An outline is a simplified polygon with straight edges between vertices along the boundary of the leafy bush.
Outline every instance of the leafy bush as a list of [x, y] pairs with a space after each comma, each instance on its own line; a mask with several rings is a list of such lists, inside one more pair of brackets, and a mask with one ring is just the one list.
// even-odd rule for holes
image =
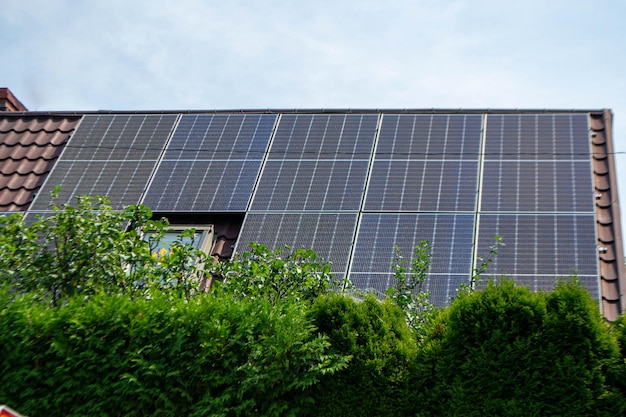
[[288, 247], [272, 251], [265, 245], [251, 243], [249, 250], [240, 255], [236, 254], [234, 258], [226, 262], [212, 265], [211, 273], [223, 282], [216, 283], [217, 290], [223, 292], [231, 294], [236, 299], [249, 299], [264, 298], [276, 305], [288, 300], [295, 301], [312, 301], [318, 296], [327, 292], [332, 288], [334, 283], [330, 263], [318, 261], [316, 253], [309, 249], [298, 249], [293, 251]]
[[152, 220], [152, 212], [145, 206], [130, 206], [119, 212], [113, 210], [105, 197], [79, 197], [75, 206], [52, 207], [53, 214], [27, 222], [21, 213], [0, 217], [0, 284], [11, 288], [15, 294], [37, 293], [41, 299], [49, 300], [52, 305], [57, 305], [59, 301], [76, 294], [90, 296], [99, 292], [128, 294], [132, 296], [145, 296], [153, 286], [188, 298], [196, 286], [201, 272], [197, 270], [207, 256], [203, 252], [194, 248], [188, 237], [182, 236], [171, 247], [169, 253], [159, 255], [153, 252], [168, 225], [167, 220]]
[[434, 308], [433, 304], [429, 301], [430, 293], [423, 290], [423, 286], [427, 278], [432, 260], [432, 256], [431, 252], [432, 248], [427, 241], [421, 241], [415, 246], [413, 255], [409, 263], [409, 270], [407, 271], [407, 261], [403, 257], [398, 247], [396, 246], [393, 266], [394, 274], [394, 284], [386, 290], [386, 294], [406, 315], [406, 321], [409, 327], [418, 332], [428, 312]]

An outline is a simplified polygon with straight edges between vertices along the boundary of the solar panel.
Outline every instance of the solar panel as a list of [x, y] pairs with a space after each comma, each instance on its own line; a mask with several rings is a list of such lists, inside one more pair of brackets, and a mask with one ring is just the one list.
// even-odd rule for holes
[[365, 202], [365, 211], [429, 212], [452, 211], [475, 211], [478, 182], [481, 130], [481, 115], [462, 115], [420, 114], [404, 115], [384, 114]]
[[566, 278], [573, 275], [594, 277], [595, 285], [588, 289], [597, 295], [597, 250], [595, 240], [595, 218], [593, 214], [481, 214], [480, 219], [478, 247], [479, 254], [487, 254], [496, 234], [502, 236], [505, 245], [499, 249], [495, 262], [490, 266], [487, 272], [496, 276], [504, 275], [520, 280], [531, 281], [533, 287], [542, 289], [551, 288], [558, 278]]
[[368, 161], [352, 160], [289, 160], [285, 161], [269, 160], [265, 166], [251, 206], [251, 210], [299, 210], [304, 211], [308, 210], [339, 211], [345, 210], [358, 211], [362, 199], [368, 167]]
[[236, 248], [241, 253], [252, 240], [276, 248], [286, 245], [296, 248], [311, 248], [333, 263], [333, 273], [348, 277], [358, 286], [384, 292], [393, 282], [393, 245], [398, 245], [407, 260], [420, 240], [428, 240], [433, 247], [433, 263], [425, 286], [436, 304], [448, 303], [461, 283], [467, 283], [479, 256], [487, 255], [494, 236], [501, 235], [505, 244], [488, 272], [507, 275], [534, 289], [550, 289], [556, 280], [575, 272], [594, 296], [599, 297], [595, 222], [594, 177], [591, 164], [588, 113], [443, 114], [355, 113], [319, 113], [266, 114], [252, 113], [163, 115], [86, 115], [31, 208], [34, 213], [48, 210], [49, 194], [56, 184], [62, 184], [60, 203], [71, 201], [76, 194], [109, 195], [115, 208], [137, 203], [142, 194], [144, 203], [156, 211], [189, 213], [226, 212], [247, 213]]
[[78, 195], [107, 195], [110, 199], [112, 208], [119, 209], [128, 204], [137, 204], [145, 188], [177, 118], [177, 115], [86, 115], [70, 140], [39, 194], [31, 206], [31, 210], [47, 210], [52, 202], [50, 195], [57, 185], [63, 185], [56, 203], [60, 204], [71, 203]]
[[430, 160], [375, 160], [365, 203], [365, 211], [411, 211], [415, 212], [466, 211], [473, 212], [476, 208], [478, 161]]
[[487, 271], [491, 274], [508, 276], [534, 290], [549, 290], [561, 279], [577, 273], [592, 295], [598, 297], [598, 268], [596, 242], [592, 174], [589, 152], [588, 116], [584, 114], [489, 114], [486, 120], [485, 151], [481, 197], [481, 211], [479, 215], [478, 253], [487, 253], [495, 235], [501, 235], [506, 246], [500, 247], [495, 262]]
[[433, 301], [441, 304], [448, 302], [462, 282], [468, 283], [471, 269], [471, 258], [474, 218], [473, 214], [431, 214], [365, 213], [361, 216], [349, 277], [356, 286], [362, 288], [373, 288], [381, 292], [393, 284], [393, 272], [394, 246], [398, 246], [404, 258], [409, 260], [413, 254], [414, 248], [420, 241], [427, 240], [433, 247], [433, 254], [429, 277], [426, 283], [426, 290], [432, 290]]
[[276, 120], [276, 115], [262, 114], [191, 114], [182, 116], [164, 155], [164, 160], [239, 160], [262, 159], [266, 151], [267, 145]]
[[224, 114], [212, 115], [202, 114], [200, 115], [183, 115], [167, 147], [163, 159], [149, 187], [143, 202], [154, 210], [161, 211], [192, 211], [209, 212], [245, 211], [254, 187], [277, 116], [268, 114]]
[[268, 154], [268, 160], [263, 169], [251, 206], [253, 211], [288, 211], [292, 210], [305, 211], [315, 210], [330, 211], [359, 211], [361, 203], [377, 125], [377, 115], [318, 114], [298, 115], [282, 115]]
[[281, 118], [269, 154], [269, 159], [369, 159], [372, 151], [372, 146], [376, 131], [378, 116], [374, 114], [283, 114]]
[[260, 160], [241, 161], [207, 160], [165, 160], [160, 165], [145, 197], [143, 203], [154, 210], [159, 211], [192, 211], [197, 212], [220, 211], [245, 211], [261, 164]]
[[588, 116], [583, 114], [488, 114], [487, 119], [485, 154], [485, 160], [508, 160], [512, 159], [549, 160], [581, 160], [589, 162], [589, 139]]
[[311, 248], [326, 261], [332, 262], [331, 271], [339, 276], [344, 276], [347, 270], [349, 255], [357, 219], [357, 214], [316, 213], [318, 214], [296, 213], [248, 213], [244, 222], [238, 241], [236, 250], [240, 253], [244, 252], [250, 242], [265, 244], [271, 249], [282, 248], [285, 244], [293, 249], [304, 248]]
[[404, 115], [384, 114], [375, 157], [379, 159], [449, 159], [478, 160], [479, 157], [482, 119], [481, 115], [459, 114], [408, 114]]
[[509, 160], [486, 161], [484, 165], [484, 177], [482, 189], [482, 211], [529, 212], [593, 212], [593, 189], [590, 162], [586, 161], [542, 160], [531, 161]]

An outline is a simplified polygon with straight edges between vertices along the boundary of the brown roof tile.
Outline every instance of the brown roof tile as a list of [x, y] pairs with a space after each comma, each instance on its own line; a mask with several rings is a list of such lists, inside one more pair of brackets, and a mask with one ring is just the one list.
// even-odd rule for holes
[[626, 286], [623, 260], [620, 255], [623, 254], [621, 228], [616, 190], [614, 160], [607, 157], [613, 153], [611, 140], [612, 134], [612, 114], [608, 110], [601, 113], [590, 114], [590, 124], [593, 156], [592, 161], [596, 199], [595, 209], [597, 224], [597, 240], [599, 251], [598, 255], [599, 263], [602, 299], [602, 310], [604, 317], [610, 320], [614, 320], [622, 314], [626, 308], [624, 292]]
[[28, 190], [34, 190], [38, 188], [43, 181], [43, 176], [33, 173], [23, 175], [8, 175], [0, 174], [0, 190], [5, 189], [14, 190], [18, 190], [21, 188]]
[[67, 141], [69, 132], [55, 131], [50, 132], [43, 130], [35, 131], [37, 132], [25, 131], [18, 132], [16, 131], [10, 130], [5, 132], [2, 143], [7, 146], [15, 146], [20, 144], [24, 146], [38, 145], [41, 146], [61, 146]]
[[11, 160], [18, 161], [24, 159], [31, 161], [39, 159], [49, 160], [56, 159], [61, 152], [62, 148], [61, 146], [40, 146], [36, 145], [32, 146], [25, 146], [19, 145], [8, 147], [0, 143], [0, 161], [11, 159]]
[[26, 210], [59, 156], [64, 146], [80, 120], [80, 116], [37, 116], [13, 115], [7, 113], [0, 115], [0, 211], [22, 211]]
[[34, 160], [23, 159], [19, 160], [9, 159], [4, 160], [0, 160], [0, 173], [6, 175], [25, 175], [30, 173], [34, 173], [38, 175], [46, 175], [50, 170], [54, 161], [42, 158]]
[[11, 131], [20, 132], [24, 132], [28, 131], [33, 132], [37, 132], [44, 131], [50, 133], [58, 131], [66, 133], [70, 133], [75, 129], [77, 119], [76, 117], [54, 116], [33, 116], [11, 117], [7, 114], [3, 114], [0, 120], [0, 131], [5, 132]]

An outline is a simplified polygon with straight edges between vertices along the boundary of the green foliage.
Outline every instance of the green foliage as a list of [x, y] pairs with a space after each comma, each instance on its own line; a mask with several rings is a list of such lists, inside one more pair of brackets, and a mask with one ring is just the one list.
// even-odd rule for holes
[[411, 391], [416, 388], [410, 386], [411, 370], [414, 365], [416, 353], [416, 343], [410, 330], [406, 324], [402, 310], [388, 300], [381, 302], [372, 295], [360, 301], [339, 294], [332, 293], [318, 298], [313, 305], [310, 312], [319, 331], [328, 336], [331, 343], [332, 351], [339, 355], [350, 356], [351, 360], [347, 368], [335, 374], [322, 377], [320, 383], [309, 389], [315, 401], [314, 405], [300, 415], [320, 416], [390, 416], [413, 415], [416, 404], [411, 401]]
[[154, 299], [132, 299], [127, 295], [95, 295], [87, 301], [76, 297], [68, 299], [62, 307], [51, 309], [26, 297], [18, 297], [10, 302], [7, 291], [3, 289], [0, 298], [0, 367], [3, 376], [0, 380], [0, 403], [8, 403], [27, 415], [68, 416], [103, 415], [146, 416], [186, 415], [194, 416], [272, 416], [295, 415], [299, 402], [292, 400], [297, 396], [303, 403], [307, 398], [300, 393], [319, 378], [345, 366], [346, 358], [329, 353], [329, 340], [317, 334], [301, 305], [292, 303], [276, 306], [263, 299], [234, 301], [229, 297], [201, 294], [188, 300], [155, 295]]
[[421, 345], [418, 364], [420, 368], [418, 384], [422, 386], [418, 400], [424, 407], [421, 415], [446, 416], [480, 416], [484, 415], [523, 416], [564, 415], [571, 416], [602, 415], [601, 410], [623, 410], [623, 398], [606, 386], [605, 367], [614, 361], [617, 354], [616, 345], [594, 302], [577, 282], [561, 283], [550, 293], [534, 293], [507, 280], [497, 283], [489, 283], [484, 290], [460, 294], [448, 309], [434, 316], [427, 326], [424, 340]]
[[318, 261], [315, 252], [311, 250], [298, 249], [292, 252], [288, 246], [271, 252], [265, 245], [251, 243], [249, 250], [227, 262], [214, 264], [211, 273], [223, 282], [216, 284], [217, 290], [230, 294], [237, 299], [249, 299], [264, 298], [276, 305], [287, 300], [296, 301], [313, 301], [316, 297], [329, 291], [335, 284], [330, 272], [331, 267], [330, 263]]
[[[534, 293], [507, 280], [475, 287], [503, 244], [498, 236], [487, 257], [479, 259], [471, 281], [447, 309], [432, 308], [423, 287], [431, 262], [431, 248], [426, 241], [418, 243], [409, 262], [396, 250], [394, 271], [395, 283], [382, 302], [371, 295], [359, 300], [332, 291], [346, 286], [334, 281], [330, 264], [318, 260], [313, 250], [274, 250], [252, 243], [250, 250], [226, 263], [211, 264], [204, 253], [193, 247], [194, 230], [187, 231], [166, 250], [154, 252], [169, 225], [166, 220], [153, 220], [149, 209], [141, 205], [113, 211], [105, 197], [79, 197], [75, 206], [52, 207], [53, 215], [26, 221], [19, 214], [0, 217], [0, 400], [29, 415], [264, 416], [310, 415], [321, 416], [432, 416], [622, 415], [626, 414], [626, 321], [623, 317], [610, 326], [601, 319], [598, 307], [577, 282], [560, 283], [551, 293]], [[222, 279], [210, 294], [196, 292], [206, 263], [210, 274]]]
[[431, 252], [432, 248], [427, 241], [420, 241], [415, 247], [413, 256], [410, 261], [409, 272], [406, 268], [406, 261], [402, 256], [399, 247], [394, 248], [395, 256], [393, 266], [395, 282], [393, 286], [387, 289], [386, 293], [389, 298], [405, 313], [408, 326], [417, 331], [421, 326], [425, 318], [426, 313], [434, 307], [429, 300], [430, 293], [422, 290], [430, 268], [432, 255]]
[[[74, 295], [91, 296], [97, 293], [125, 293], [134, 296], [145, 296], [152, 287], [189, 298], [201, 273], [197, 268], [207, 256], [188, 242], [188, 237], [182, 237], [174, 243], [168, 253], [159, 255], [152, 252], [168, 226], [167, 220], [152, 220], [150, 210], [144, 206], [130, 206], [121, 211], [114, 211], [105, 197], [78, 197], [75, 206], [52, 207], [53, 215], [26, 222], [21, 213], [0, 217], [0, 283], [12, 289], [16, 294], [37, 293], [41, 299], [48, 299], [52, 305]], [[150, 238], [143, 239], [146, 232]]]
[[467, 284], [463, 283], [458, 290], [464, 292], [471, 292], [483, 284], [483, 278], [487, 273], [489, 266], [495, 261], [499, 251], [499, 248], [505, 245], [505, 244], [501, 236], [495, 234], [493, 243], [489, 247], [489, 254], [477, 257], [476, 262], [479, 264], [473, 268], [469, 283]]

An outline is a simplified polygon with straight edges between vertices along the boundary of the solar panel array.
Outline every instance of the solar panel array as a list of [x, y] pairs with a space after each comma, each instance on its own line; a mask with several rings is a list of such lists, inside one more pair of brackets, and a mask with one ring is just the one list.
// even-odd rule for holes
[[491, 114], [487, 116], [483, 181], [481, 189], [478, 248], [479, 253], [487, 253], [495, 235], [501, 235], [505, 242], [489, 272], [497, 275], [504, 274], [534, 289], [549, 289], [560, 279], [573, 275], [577, 276], [595, 297], [599, 297], [598, 267], [595, 231], [594, 201], [590, 152], [588, 117], [584, 114], [517, 114], [501, 115]]
[[425, 239], [433, 246], [433, 261], [426, 287], [436, 304], [448, 303], [461, 283], [467, 283], [482, 255], [488, 254], [495, 235], [500, 235], [505, 243], [488, 273], [508, 275], [536, 290], [550, 288], [556, 280], [575, 272], [595, 296], [599, 297], [595, 223], [588, 113], [450, 113], [300, 112], [279, 114], [236, 112], [219, 114], [85, 115], [30, 211], [47, 211], [50, 191], [62, 183], [59, 203], [70, 202], [77, 194], [108, 195], [116, 209], [140, 201], [162, 213], [246, 213], [236, 248], [241, 253], [252, 240], [273, 247], [311, 248], [333, 264], [332, 271], [361, 287], [383, 292], [393, 281], [394, 245], [398, 246], [404, 257], [409, 259], [416, 244]]
[[216, 212], [245, 211], [253, 189], [276, 119], [276, 115], [246, 114], [198, 114], [196, 115], [183, 115], [175, 131], [143, 201], [147, 205], [157, 211], [188, 212]]
[[[295, 248], [302, 247], [311, 248], [333, 264], [332, 271], [342, 276], [346, 274], [359, 211], [361, 206], [378, 122], [378, 115], [322, 114], [286, 114], [281, 116], [256, 188], [247, 217], [243, 225], [237, 247], [240, 252], [252, 241], [266, 244], [274, 248], [285, 244]], [[259, 234], [259, 230], [268, 230], [267, 234]]]

